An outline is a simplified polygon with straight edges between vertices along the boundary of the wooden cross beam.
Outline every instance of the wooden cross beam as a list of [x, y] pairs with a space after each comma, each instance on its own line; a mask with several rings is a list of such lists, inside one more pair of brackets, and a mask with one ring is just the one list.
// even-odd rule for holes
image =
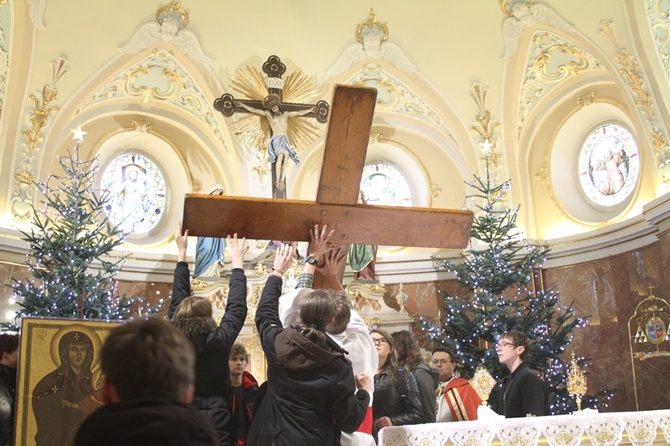
[[309, 241], [309, 231], [315, 223], [326, 224], [336, 231], [330, 241], [342, 244], [356, 243], [382, 245], [463, 249], [468, 244], [474, 215], [471, 211], [363, 205], [357, 203], [376, 99], [376, 90], [372, 88], [337, 85], [334, 92], [316, 201], [278, 200], [217, 195], [186, 194], [182, 227], [189, 229], [189, 234], [195, 236], [223, 237], [235, 233], [251, 239]]

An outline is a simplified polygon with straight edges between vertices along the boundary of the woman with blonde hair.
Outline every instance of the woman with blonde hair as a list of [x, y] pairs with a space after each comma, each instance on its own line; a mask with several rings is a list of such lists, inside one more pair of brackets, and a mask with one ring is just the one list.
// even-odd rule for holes
[[246, 296], [247, 292], [246, 279], [243, 267], [243, 259], [246, 252], [245, 239], [239, 240], [236, 235], [227, 238], [232, 268], [226, 310], [219, 324], [214, 320], [212, 303], [208, 299], [191, 295], [190, 274], [186, 260], [188, 229], [183, 234], [180, 222], [175, 233], [175, 240], [179, 250], [178, 262], [174, 275], [172, 298], [168, 312], [171, 321], [192, 343], [196, 351], [195, 380], [195, 389], [192, 403], [214, 423], [219, 439], [219, 444], [223, 446], [235, 445], [236, 441], [232, 435], [229, 381], [229, 352], [243, 326], [247, 313]]

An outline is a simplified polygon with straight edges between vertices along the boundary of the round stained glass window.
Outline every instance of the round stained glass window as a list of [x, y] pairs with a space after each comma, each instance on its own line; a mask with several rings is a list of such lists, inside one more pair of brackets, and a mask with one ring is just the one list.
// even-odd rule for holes
[[595, 129], [587, 138], [582, 147], [579, 155], [578, 164], [579, 181], [582, 189], [588, 199], [595, 204], [609, 207], [618, 205], [624, 202], [634, 190], [638, 180], [640, 171], [640, 159], [637, 145], [631, 133], [622, 126], [614, 124], [606, 124]]
[[103, 194], [108, 194], [109, 200], [104, 207], [111, 222], [116, 225], [127, 234], [140, 234], [148, 232], [156, 226], [163, 214], [166, 200], [166, 186], [163, 174], [156, 164], [142, 155], [135, 153], [121, 155], [112, 160], [104, 170], [101, 181], [101, 187]]
[[360, 189], [363, 193], [367, 204], [374, 205], [399, 206], [412, 206], [411, 192], [408, 183], [398, 170], [387, 164], [377, 163], [364, 166]]

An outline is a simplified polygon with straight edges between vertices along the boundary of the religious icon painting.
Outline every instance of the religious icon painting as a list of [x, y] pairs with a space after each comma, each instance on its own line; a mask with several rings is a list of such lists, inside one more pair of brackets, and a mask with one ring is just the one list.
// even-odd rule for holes
[[102, 405], [100, 355], [102, 343], [111, 329], [123, 322], [38, 318], [23, 318], [22, 323], [18, 373], [16, 410], [15, 445], [64, 446], [72, 444], [78, 427], [89, 414]]

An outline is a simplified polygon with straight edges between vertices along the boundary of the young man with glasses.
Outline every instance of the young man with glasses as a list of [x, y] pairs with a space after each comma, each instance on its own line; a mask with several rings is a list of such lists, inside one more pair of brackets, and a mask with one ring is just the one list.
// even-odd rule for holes
[[437, 347], [432, 354], [431, 367], [435, 369], [439, 372], [439, 384], [436, 391], [437, 399], [437, 405], [436, 422], [468, 421], [477, 419], [477, 410], [482, 401], [466, 379], [454, 376], [453, 374], [456, 363], [452, 353], [446, 348], [442, 347]]
[[499, 362], [507, 367], [511, 375], [503, 381], [503, 415], [507, 418], [548, 415], [546, 411], [546, 396], [544, 383], [523, 361], [528, 349], [528, 339], [524, 333], [517, 331], [510, 331], [502, 335], [496, 346]]

